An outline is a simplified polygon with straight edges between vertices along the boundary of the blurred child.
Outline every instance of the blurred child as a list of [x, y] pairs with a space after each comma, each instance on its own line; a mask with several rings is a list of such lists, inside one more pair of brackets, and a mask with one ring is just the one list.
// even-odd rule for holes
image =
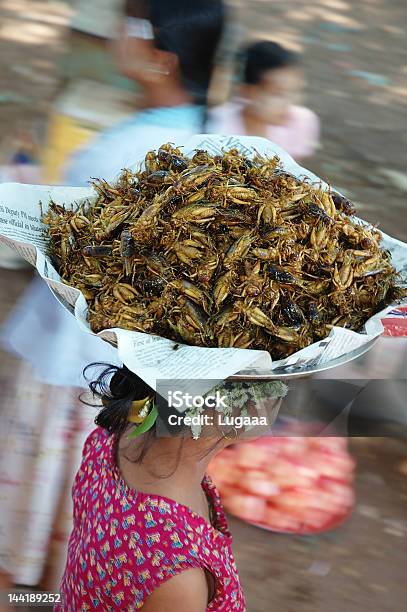
[[315, 152], [319, 139], [319, 121], [315, 113], [306, 107], [298, 105], [304, 85], [304, 77], [300, 64], [299, 56], [274, 42], [266, 41], [258, 41], [248, 46], [244, 52], [243, 73], [243, 82], [240, 87], [240, 95], [229, 103], [216, 108], [211, 111], [207, 127], [209, 132], [239, 135], [252, 135], [265, 137], [282, 147], [297, 161], [310, 156]]

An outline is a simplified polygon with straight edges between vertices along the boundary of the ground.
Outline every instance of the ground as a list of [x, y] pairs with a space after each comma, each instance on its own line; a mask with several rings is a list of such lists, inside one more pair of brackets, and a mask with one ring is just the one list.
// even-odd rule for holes
[[231, 525], [235, 541], [235, 552], [246, 594], [249, 612], [267, 612], [273, 610], [284, 612], [357, 612], [368, 610], [375, 612], [403, 612], [405, 604], [405, 567], [407, 552], [407, 522], [406, 518], [407, 478], [397, 471], [406, 459], [407, 445], [382, 438], [373, 440], [357, 439], [352, 441], [351, 448], [358, 461], [357, 474], [357, 505], [351, 517], [338, 529], [319, 536], [299, 537], [273, 534], [233, 519]]
[[[407, 218], [403, 211], [407, 188], [405, 169], [407, 99], [407, 48], [405, 44], [405, 4], [403, 0], [360, 0], [356, 3], [343, 0], [319, 0], [309, 3], [298, 0], [249, 0], [233, 0], [244, 8], [243, 15], [249, 36], [273, 38], [303, 53], [303, 60], [308, 80], [307, 103], [322, 119], [322, 146], [314, 159], [306, 164], [317, 173], [328, 178], [338, 188], [343, 190], [357, 202], [361, 216], [380, 225], [383, 230], [401, 239], [407, 239]], [[63, 51], [69, 10], [66, 3], [42, 0], [0, 0], [0, 165], [12, 148], [12, 138], [17, 127], [32, 128], [41, 136], [50, 102], [57, 87], [57, 61]]]
[[[308, 165], [315, 172], [326, 178], [356, 201], [361, 215], [400, 239], [407, 239], [405, 152], [406, 142], [407, 50], [405, 46], [405, 4], [403, 0], [360, 0], [356, 3], [339, 0], [317, 0], [311, 3], [293, 0], [278, 1], [253, 0], [246, 2], [245, 20], [252, 34], [276, 39], [304, 52], [304, 62], [308, 78], [308, 104], [320, 116], [322, 123], [322, 145], [316, 156]], [[356, 508], [349, 520], [338, 530], [319, 537], [302, 538], [272, 534], [232, 519], [231, 526], [235, 541], [235, 553], [246, 592], [249, 612], [283, 611], [356, 612], [368, 609], [374, 612], [400, 612], [405, 609], [405, 571], [407, 555], [407, 447], [404, 442], [385, 439], [352, 441], [352, 448], [358, 459]], [[52, 97], [57, 87], [56, 59], [62, 54], [68, 10], [64, 3], [30, 0], [0, 0], [0, 164], [11, 153], [17, 128], [32, 129], [41, 139]], [[0, 270], [0, 320], [4, 318], [31, 276], [25, 272], [14, 273]], [[1, 380], [6, 380], [17, 366], [17, 361], [1, 354]]]

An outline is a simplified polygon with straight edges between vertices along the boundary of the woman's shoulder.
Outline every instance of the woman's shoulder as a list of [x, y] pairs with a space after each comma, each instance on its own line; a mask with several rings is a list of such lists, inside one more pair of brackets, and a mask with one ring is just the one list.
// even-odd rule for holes
[[188, 507], [173, 500], [162, 496], [143, 493], [139, 492], [129, 513], [135, 516], [131, 518], [146, 536], [143, 543], [149, 547], [153, 541], [160, 543], [167, 549], [187, 556], [189, 560], [201, 561], [205, 559], [209, 561], [222, 533], [226, 538], [224, 544], [229, 540], [226, 519], [216, 489], [209, 490], [213, 485], [205, 479], [202, 485], [211, 500], [215, 514], [216, 525], [209, 524], [204, 517], [197, 514]]
[[134, 508], [138, 517], [142, 519], [143, 528], [148, 532], [152, 530], [158, 530], [161, 534], [161, 539], [166, 540], [172, 540], [175, 544], [179, 537], [183, 543], [190, 543], [194, 538], [203, 532], [202, 528], [204, 521], [189, 508], [171, 499], [162, 496], [139, 492], [136, 498]]
[[86, 439], [84, 444], [84, 448], [83, 453], [88, 452], [93, 449], [97, 448], [105, 441], [109, 438], [111, 434], [104, 429], [98, 426], [90, 432]]
[[[114, 550], [128, 566], [137, 568], [137, 574], [155, 586], [173, 576], [187, 569], [206, 567], [211, 557], [203, 558], [202, 546], [203, 534], [198, 523], [194, 523], [178, 505], [158, 496], [138, 493], [134, 501], [125, 495], [111, 508], [112, 512], [107, 521], [106, 533], [110, 534], [110, 550]], [[207, 550], [208, 556], [212, 554], [210, 546]]]
[[88, 463], [92, 460], [96, 460], [107, 452], [108, 448], [112, 441], [112, 435], [101, 427], [96, 427], [87, 437], [84, 443], [82, 454], [82, 466]]

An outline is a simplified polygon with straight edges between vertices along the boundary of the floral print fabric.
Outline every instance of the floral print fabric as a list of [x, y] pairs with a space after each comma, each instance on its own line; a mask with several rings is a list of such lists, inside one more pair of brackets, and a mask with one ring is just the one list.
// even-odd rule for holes
[[82, 463], [73, 485], [74, 527], [69, 543], [67, 562], [61, 585], [61, 602], [54, 610], [72, 612], [124, 610], [130, 612], [141, 608], [149, 594], [163, 582], [184, 570], [199, 567], [211, 572], [215, 580], [215, 594], [208, 606], [207, 611], [245, 611], [244, 599], [231, 549], [232, 540], [218, 493], [207, 475], [201, 483], [213, 506], [215, 515], [214, 526], [185, 506], [165, 497], [138, 492], [129, 488], [121, 477], [115, 461], [115, 438], [98, 427], [88, 438], [84, 447]]

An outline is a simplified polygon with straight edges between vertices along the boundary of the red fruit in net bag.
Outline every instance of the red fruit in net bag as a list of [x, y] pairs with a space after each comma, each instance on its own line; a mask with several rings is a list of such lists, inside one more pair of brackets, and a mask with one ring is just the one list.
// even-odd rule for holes
[[239, 467], [235, 465], [230, 465], [232, 466], [223, 467], [219, 470], [214, 472], [213, 471], [215, 482], [218, 477], [226, 484], [231, 485], [238, 481], [242, 478], [244, 473]]
[[222, 502], [225, 506], [226, 508], [227, 503], [227, 499], [231, 497], [239, 494], [243, 494], [243, 491], [240, 489], [235, 485], [230, 485], [224, 484], [219, 488], [219, 492], [221, 499]]
[[237, 447], [236, 460], [238, 465], [249, 469], [251, 468], [255, 469], [262, 465], [267, 465], [270, 460], [270, 454], [267, 445], [262, 443], [258, 444], [252, 442], [239, 444]]
[[261, 497], [267, 498], [276, 495], [281, 489], [270, 479], [266, 473], [258, 470], [246, 470], [240, 483], [240, 487], [252, 494]]
[[[306, 450], [308, 444], [306, 438], [298, 436], [299, 437], [283, 437], [277, 436], [275, 437], [270, 437], [262, 438], [258, 441], [267, 448], [270, 454], [270, 457], [276, 455], [280, 456], [283, 455], [295, 457], [296, 456], [302, 456]], [[253, 443], [256, 444], [257, 440]]]
[[275, 484], [282, 490], [293, 488], [309, 488], [315, 486], [317, 476], [305, 475], [297, 471], [294, 465], [291, 470], [285, 473], [281, 473], [275, 474], [271, 472], [269, 476]]
[[276, 531], [298, 533], [315, 533], [332, 528], [341, 522], [349, 512], [354, 503], [354, 495], [352, 486], [355, 462], [348, 453], [346, 439], [329, 437], [317, 438], [314, 433], [314, 437], [265, 437], [233, 447], [236, 453], [227, 455], [223, 452], [221, 456], [227, 458], [226, 462], [218, 464], [214, 463], [214, 482], [218, 473], [220, 479], [220, 492], [226, 508], [232, 513], [249, 522], [259, 524], [263, 512], [264, 526]]
[[273, 477], [280, 475], [284, 475], [288, 473], [293, 472], [295, 468], [295, 463], [288, 458], [285, 454], [281, 454], [278, 458], [274, 457], [272, 461], [266, 468], [268, 473]]
[[294, 532], [299, 530], [301, 524], [298, 519], [284, 512], [283, 512], [272, 506], [268, 506], [266, 510], [264, 522], [268, 527], [277, 531], [292, 531]]
[[316, 495], [314, 490], [307, 488], [296, 488], [298, 489], [287, 490], [283, 491], [274, 501], [279, 510], [283, 510], [291, 514], [292, 513], [297, 515], [302, 513], [304, 508], [317, 506]]
[[230, 496], [224, 501], [224, 505], [227, 510], [233, 514], [243, 519], [245, 519], [251, 522], [255, 522], [259, 523], [263, 521], [266, 509], [266, 503], [264, 499], [246, 494], [237, 494]]
[[331, 523], [333, 516], [331, 512], [330, 512], [315, 508], [310, 509], [305, 509], [300, 518], [303, 526], [312, 529], [320, 530]]
[[319, 476], [318, 465], [317, 467], [313, 461], [309, 461], [307, 452], [302, 457], [296, 457], [285, 455], [275, 461], [273, 465], [269, 466], [269, 471], [274, 473], [283, 474], [288, 472], [292, 472], [308, 478], [315, 479]]
[[323, 491], [330, 496], [330, 502], [332, 505], [332, 509], [336, 508], [340, 511], [344, 508], [348, 508], [354, 505], [355, 500], [355, 496], [352, 487], [348, 484], [328, 480], [324, 482], [322, 491]]
[[313, 465], [319, 472], [320, 476], [323, 476], [338, 480], [342, 480], [347, 479], [354, 470], [355, 466], [355, 461], [351, 456], [344, 452], [338, 453], [319, 453], [314, 450], [309, 454], [308, 459], [309, 463]]
[[326, 451], [330, 453], [342, 452], [346, 452], [347, 446], [347, 442], [346, 438], [336, 437], [326, 437], [323, 436], [319, 437], [314, 437], [308, 438], [308, 443], [310, 448], [315, 449], [319, 451]]
[[225, 484], [232, 484], [238, 480], [240, 480], [242, 476], [242, 469], [234, 462], [234, 456], [230, 455], [230, 457], [223, 452], [212, 460], [208, 468], [208, 472], [216, 486], [220, 488]]

